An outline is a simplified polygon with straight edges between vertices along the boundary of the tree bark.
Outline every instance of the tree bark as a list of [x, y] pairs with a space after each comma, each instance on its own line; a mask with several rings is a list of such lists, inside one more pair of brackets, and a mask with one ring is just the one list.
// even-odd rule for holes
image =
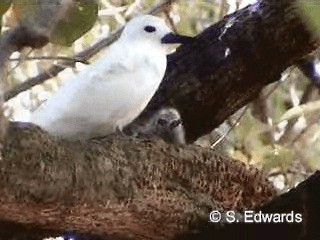
[[[109, 234], [113, 236], [140, 239], [168, 239], [187, 230], [202, 219], [207, 219], [209, 211], [213, 209], [225, 210], [229, 209], [238, 210], [255, 208], [275, 197], [277, 193], [260, 171], [255, 168], [216, 154], [212, 150], [193, 146], [179, 147], [168, 145], [160, 141], [139, 140], [121, 136], [111, 136], [105, 139], [72, 143], [52, 138], [37, 128], [16, 123], [11, 123], [6, 138], [3, 143], [2, 156], [0, 167], [0, 217], [3, 221], [0, 226], [0, 236], [11, 236], [6, 224], [20, 223], [16, 229], [32, 229], [41, 236], [43, 227], [53, 233], [60, 233], [73, 229], [81, 233]], [[292, 1], [269, 1], [265, 0], [225, 17], [222, 21], [210, 27], [198, 36], [192, 44], [179, 48], [177, 52], [170, 56], [166, 76], [159, 90], [140, 119], [145, 118], [158, 108], [168, 105], [176, 107], [181, 112], [189, 142], [210, 131], [238, 109], [256, 97], [264, 86], [279, 79], [282, 71], [302, 57], [316, 48], [318, 44], [309, 32]], [[294, 206], [280, 198], [272, 204], [287, 204], [289, 209]], [[304, 187], [312, 186], [312, 190], [307, 194], [315, 194], [319, 190], [308, 183]], [[314, 219], [319, 219], [311, 214], [306, 221]], [[35, 235], [31, 235], [29, 239], [36, 239]], [[298, 200], [292, 199], [294, 205]]]
[[207, 240], [215, 238], [232, 239], [237, 239], [254, 240], [259, 239], [263, 240], [278, 239], [303, 240], [315, 240], [320, 238], [320, 233], [319, 229], [320, 223], [320, 196], [318, 192], [320, 181], [320, 173], [318, 170], [315, 174], [295, 188], [266, 204], [257, 210], [266, 213], [298, 213], [302, 214], [302, 223], [291, 222], [273, 223], [239, 223], [226, 225], [224, 228], [218, 228], [217, 224], [205, 222], [203, 221], [199, 226], [188, 233], [176, 237], [175, 240], [186, 239], [191, 240], [196, 239]]
[[[210, 208], [239, 210], [255, 207], [275, 197], [276, 191], [259, 170], [252, 166], [218, 155], [210, 149], [191, 146], [181, 148], [158, 141], [139, 140], [117, 135], [103, 139], [84, 142], [67, 142], [50, 137], [37, 127], [11, 123], [8, 129], [8, 135], [4, 146], [0, 172], [0, 220], [29, 224], [62, 232], [73, 229], [78, 232], [89, 233], [114, 234], [120, 237], [133, 237], [137, 239], [167, 239], [187, 230], [191, 224], [202, 218], [207, 218]], [[0, 236], [6, 229], [0, 227]]]

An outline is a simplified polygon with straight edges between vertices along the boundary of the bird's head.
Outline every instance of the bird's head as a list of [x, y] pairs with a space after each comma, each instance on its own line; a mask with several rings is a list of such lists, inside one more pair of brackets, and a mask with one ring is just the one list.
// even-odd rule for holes
[[173, 33], [171, 29], [167, 26], [164, 20], [158, 17], [153, 16], [149, 15], [143, 15], [134, 18], [127, 23], [121, 35], [120, 39], [127, 41], [137, 41], [148, 42], [159, 45], [164, 44], [183, 44], [188, 43], [192, 41], [192, 37], [183, 36]]

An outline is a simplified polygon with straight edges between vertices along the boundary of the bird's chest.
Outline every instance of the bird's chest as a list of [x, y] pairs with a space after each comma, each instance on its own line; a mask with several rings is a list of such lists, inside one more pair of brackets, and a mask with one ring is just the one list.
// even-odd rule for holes
[[154, 52], [152, 53], [154, 54], [145, 54], [135, 55], [132, 65], [134, 66], [133, 69], [135, 69], [142, 75], [146, 78], [148, 78], [148, 82], [150, 83], [155, 82], [157, 85], [161, 81], [165, 72], [166, 66], [166, 55], [160, 53]]
[[132, 98], [135, 94], [139, 98], [145, 98], [149, 99], [154, 93], [158, 87], [164, 75], [166, 67], [166, 56], [163, 54], [152, 53], [154, 54], [143, 54], [135, 55], [135, 57], [131, 57], [130, 62], [125, 66], [128, 70], [125, 74], [128, 76], [121, 78], [122, 83], [121, 85], [126, 89], [130, 91], [130, 95]]
[[86, 89], [91, 89], [90, 99], [88, 100], [91, 104], [85, 104], [91, 107], [87, 110], [92, 112], [96, 123], [95, 125], [99, 132], [106, 132], [117, 127], [121, 128], [135, 119], [146, 106], [156, 91], [163, 77], [166, 66], [166, 55], [155, 52], [151, 54], [126, 54], [127, 58], [123, 58], [118, 62], [117, 67], [112, 70], [107, 72], [102, 76], [100, 72], [93, 73], [99, 76], [100, 81], [97, 83], [89, 85]]
[[151, 56], [141, 56], [137, 57], [135, 64], [135, 71], [131, 75], [132, 77], [127, 81], [122, 84], [127, 86], [123, 88], [126, 89], [126, 94], [121, 94], [120, 98], [122, 102], [126, 102], [121, 109], [123, 109], [115, 114], [119, 116], [117, 124], [121, 129], [125, 125], [134, 120], [142, 111], [146, 106], [156, 91], [162, 79], [165, 72], [166, 64], [166, 55], [160, 55], [154, 54]]

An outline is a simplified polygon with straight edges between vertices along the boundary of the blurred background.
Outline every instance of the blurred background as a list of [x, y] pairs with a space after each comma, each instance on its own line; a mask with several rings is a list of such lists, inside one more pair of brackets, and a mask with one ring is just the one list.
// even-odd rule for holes
[[[238, 111], [210, 134], [199, 139], [195, 144], [214, 149], [246, 163], [254, 164], [265, 171], [269, 179], [282, 191], [286, 191], [294, 186], [320, 167], [320, 136], [319, 113], [319, 89], [308, 80], [298, 68], [293, 66], [286, 70], [278, 82], [266, 87], [261, 93], [258, 99]], [[63, 61], [55, 59], [29, 59], [33, 57], [45, 56], [52, 57], [60, 56], [71, 57], [107, 37], [126, 24], [127, 20], [140, 13], [147, 13], [157, 8], [164, 1], [156, 0], [100, 0], [98, 18], [92, 29], [77, 40], [70, 46], [63, 46], [50, 44], [39, 50], [27, 50], [13, 55], [10, 65], [8, 89], [44, 72], [53, 65], [63, 65]], [[175, 0], [157, 10], [156, 15], [163, 17], [174, 30], [180, 33], [193, 36], [199, 33], [205, 28], [218, 21], [226, 15], [255, 2], [254, 0]], [[56, 76], [42, 84], [22, 93], [8, 101], [5, 106], [6, 115], [12, 120], [19, 121], [28, 121], [31, 112], [54, 93], [64, 81], [68, 81], [72, 76], [85, 67], [83, 63], [76, 63], [74, 68], [67, 68]], [[9, 9], [2, 19], [2, 32], [14, 25], [16, 20]], [[316, 64], [315, 70], [320, 74], [320, 65]], [[304, 108], [300, 108], [301, 104], [308, 105]], [[95, 57], [89, 61], [94, 61]]]

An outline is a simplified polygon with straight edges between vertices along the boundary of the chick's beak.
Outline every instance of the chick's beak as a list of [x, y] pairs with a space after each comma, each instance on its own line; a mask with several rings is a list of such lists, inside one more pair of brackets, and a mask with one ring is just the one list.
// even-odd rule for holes
[[161, 38], [161, 43], [166, 44], [187, 44], [192, 42], [193, 38], [193, 37], [186, 36], [180, 35], [171, 32], [165, 35], [165, 36]]

